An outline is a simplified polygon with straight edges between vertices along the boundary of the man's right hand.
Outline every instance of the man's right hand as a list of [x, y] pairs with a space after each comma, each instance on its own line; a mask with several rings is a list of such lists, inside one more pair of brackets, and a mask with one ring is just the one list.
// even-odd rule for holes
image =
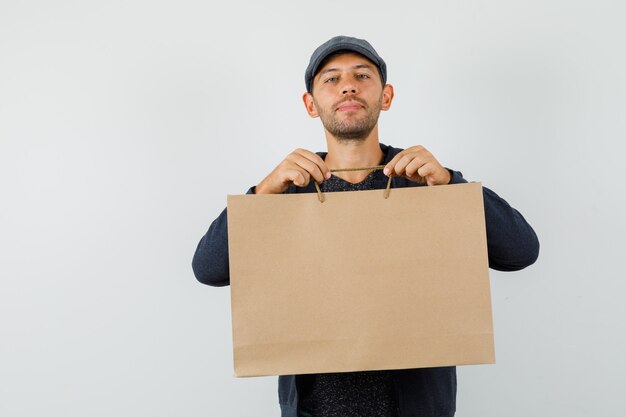
[[266, 177], [255, 187], [255, 194], [279, 194], [284, 192], [289, 186], [294, 185], [301, 187], [306, 187], [312, 179], [319, 183], [331, 177], [331, 172], [321, 157], [313, 152], [303, 149], [296, 149], [291, 153]]

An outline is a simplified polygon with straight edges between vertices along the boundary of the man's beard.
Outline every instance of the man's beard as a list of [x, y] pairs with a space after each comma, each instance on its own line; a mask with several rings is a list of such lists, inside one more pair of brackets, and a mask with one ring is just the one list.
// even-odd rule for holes
[[[382, 93], [381, 98], [370, 108], [365, 102], [353, 98], [336, 103], [329, 111], [323, 110], [314, 99], [314, 102], [323, 125], [327, 131], [340, 141], [361, 141], [365, 140], [374, 128], [378, 120], [381, 109]], [[351, 100], [359, 102], [365, 108], [366, 115], [358, 119], [351, 118], [347, 120], [339, 120], [335, 110], [342, 102]]]

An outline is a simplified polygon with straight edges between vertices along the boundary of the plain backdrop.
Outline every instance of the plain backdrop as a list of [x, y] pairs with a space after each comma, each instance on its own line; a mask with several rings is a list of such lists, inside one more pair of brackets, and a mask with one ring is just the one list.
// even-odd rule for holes
[[541, 255], [536, 264], [518, 273], [491, 272], [497, 365], [459, 367], [458, 417], [596, 416], [620, 414], [623, 403], [626, 342], [624, 248], [626, 201], [622, 180], [626, 134], [626, 7], [622, 1], [533, 0], [405, 1], [146, 1], [0, 1], [0, 416], [104, 416], [279, 416], [275, 377], [239, 379], [233, 377], [229, 289], [205, 287], [194, 279], [190, 262], [198, 241], [226, 204], [226, 195], [245, 193], [296, 147], [325, 151], [321, 123], [308, 117], [301, 102], [304, 69], [314, 48], [337, 33], [367, 38], [387, 62], [396, 97], [391, 110], [380, 115], [381, 142], [402, 148], [422, 143], [445, 165], [461, 171], [468, 180], [482, 181], [524, 214], [541, 239]]

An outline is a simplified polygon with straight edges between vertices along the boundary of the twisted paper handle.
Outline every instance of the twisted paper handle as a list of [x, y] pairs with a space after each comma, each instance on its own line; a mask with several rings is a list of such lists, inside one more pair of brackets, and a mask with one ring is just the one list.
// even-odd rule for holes
[[[376, 165], [378, 166], [365, 167], [336, 169], [330, 170], [330, 172], [356, 171], [367, 170], [382, 170], [385, 165]], [[325, 202], [325, 198], [317, 182], [315, 180], [314, 182], [317, 192], [318, 198], [321, 203]], [[392, 175], [390, 173], [386, 188], [383, 195], [385, 199], [389, 198]]]

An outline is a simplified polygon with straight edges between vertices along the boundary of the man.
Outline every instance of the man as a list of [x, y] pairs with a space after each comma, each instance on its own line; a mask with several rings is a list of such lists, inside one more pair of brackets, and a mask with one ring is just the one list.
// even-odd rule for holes
[[[386, 82], [386, 64], [367, 41], [338, 35], [314, 50], [305, 73], [306, 92], [303, 96], [304, 106], [311, 117], [319, 117], [324, 127], [328, 151], [315, 153], [302, 149], [293, 150], [268, 176], [247, 191], [256, 194], [316, 192], [315, 183], [325, 192], [386, 188], [388, 177], [392, 175], [392, 188], [467, 183], [460, 172], [444, 168], [428, 150], [418, 145], [404, 150], [378, 143], [378, 114], [390, 108], [394, 95], [393, 87]], [[279, 400], [283, 417], [309, 416], [320, 417], [414, 417], [441, 417], [454, 415], [456, 406], [456, 367], [279, 376]], [[489, 189], [483, 188], [489, 260], [490, 267], [502, 271], [519, 270], [535, 262], [539, 249], [537, 237], [522, 215]], [[193, 261], [194, 273], [200, 282], [214, 286], [229, 285], [227, 229], [227, 214], [225, 209], [212, 224], [198, 246]], [[330, 172], [331, 169], [369, 167], [384, 164], [384, 170]]]

